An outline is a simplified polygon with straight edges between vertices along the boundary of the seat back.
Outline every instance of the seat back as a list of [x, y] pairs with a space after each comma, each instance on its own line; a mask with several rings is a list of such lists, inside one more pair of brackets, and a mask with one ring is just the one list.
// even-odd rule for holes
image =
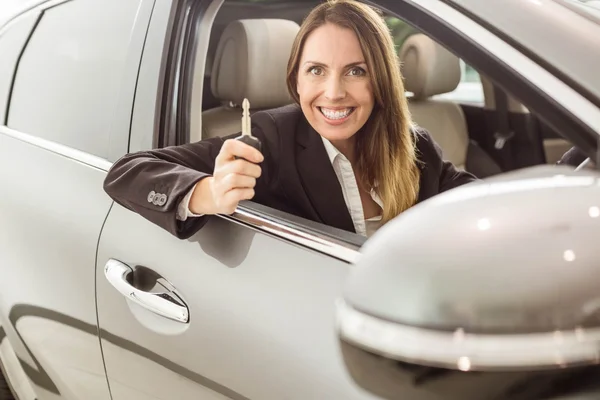
[[409, 100], [409, 107], [413, 120], [420, 126], [428, 130], [434, 139], [442, 148], [445, 158], [458, 167], [464, 169], [466, 165], [469, 136], [465, 117], [460, 106], [453, 102], [444, 100], [430, 99], [435, 95], [451, 92], [456, 89], [460, 81], [460, 68], [459, 59], [447, 50], [423, 34], [413, 34], [405, 41], [400, 51], [400, 57], [406, 90], [414, 94]]
[[250, 19], [234, 21], [227, 26], [220, 37], [215, 56], [211, 73], [211, 89], [214, 96], [221, 102], [221, 106], [202, 112], [202, 139], [233, 134], [241, 131], [241, 105], [244, 98], [248, 98], [252, 113], [263, 109], [276, 108], [293, 102], [287, 90], [286, 80], [287, 66], [293, 43], [299, 30], [299, 25], [292, 21], [280, 19]]
[[460, 62], [458, 58], [443, 47], [425, 35], [421, 34], [414, 34], [407, 39], [400, 50], [400, 57], [406, 90], [414, 94], [409, 99], [409, 108], [414, 122], [428, 130], [434, 139], [442, 149], [444, 158], [454, 164], [457, 168], [469, 171], [481, 178], [493, 175], [501, 172], [500, 168], [494, 160], [474, 142], [470, 140], [465, 116], [459, 104], [451, 101], [431, 98], [436, 95], [452, 92], [456, 89], [461, 80]]

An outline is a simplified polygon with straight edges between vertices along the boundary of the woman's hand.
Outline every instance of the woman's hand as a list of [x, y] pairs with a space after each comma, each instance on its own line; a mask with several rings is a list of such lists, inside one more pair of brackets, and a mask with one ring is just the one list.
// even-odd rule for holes
[[240, 141], [234, 139], [230, 139], [225, 141], [215, 161], [215, 166], [213, 176], [201, 180], [196, 186], [189, 203], [190, 211], [195, 214], [232, 214], [240, 201], [252, 199], [255, 193], [256, 180], [261, 174], [261, 167], [257, 164], [263, 161], [264, 157], [258, 150]]

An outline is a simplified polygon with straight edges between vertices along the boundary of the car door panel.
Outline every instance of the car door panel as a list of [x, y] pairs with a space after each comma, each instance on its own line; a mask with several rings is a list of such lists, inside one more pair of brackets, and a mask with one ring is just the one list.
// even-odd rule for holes
[[0, 266], [0, 276], [11, 278], [0, 280], [0, 314], [9, 318], [1, 321], [11, 347], [35, 388], [38, 399], [108, 399], [109, 395], [97, 336], [93, 273], [98, 235], [111, 204], [110, 198], [102, 192], [102, 182], [106, 173], [100, 168], [75, 162], [70, 158], [12, 136], [7, 128], [3, 128], [0, 164], [1, 171], [18, 171], [18, 173], [0, 173], [0, 185], [3, 189], [0, 199], [0, 252], [2, 259]]
[[43, 15], [20, 57], [15, 79], [10, 82], [11, 93], [6, 127], [0, 125], [0, 188], [0, 277], [0, 324], [4, 337], [0, 344], [0, 354], [8, 377], [20, 400], [110, 399], [98, 335], [95, 296], [95, 268], [97, 245], [102, 225], [112, 204], [102, 187], [112, 155], [126, 153], [136, 79], [153, 0], [141, 0], [126, 4], [114, 0], [110, 2], [54, 1], [47, 10], [35, 9], [24, 15], [22, 22]]
[[[356, 390], [344, 370], [334, 331], [333, 306], [351, 266], [342, 262], [215, 216], [191, 240], [180, 240], [128, 210], [115, 204], [106, 222], [99, 245], [97, 272], [98, 313], [106, 366], [114, 400], [144, 399], [148, 392], [160, 399], [213, 399], [230, 398], [237, 399], [328, 398], [365, 399], [370, 397]], [[144, 266], [169, 281], [182, 296], [190, 311], [190, 324], [182, 324], [155, 315], [122, 296], [104, 277], [104, 265], [110, 259], [117, 259], [132, 266]]]

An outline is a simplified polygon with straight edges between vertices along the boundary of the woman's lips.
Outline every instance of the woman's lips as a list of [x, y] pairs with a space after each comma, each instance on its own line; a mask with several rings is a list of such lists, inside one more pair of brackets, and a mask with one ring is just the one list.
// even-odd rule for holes
[[334, 125], [338, 125], [343, 123], [348, 120], [356, 108], [355, 107], [335, 108], [317, 107], [319, 111], [326, 121], [330, 124]]

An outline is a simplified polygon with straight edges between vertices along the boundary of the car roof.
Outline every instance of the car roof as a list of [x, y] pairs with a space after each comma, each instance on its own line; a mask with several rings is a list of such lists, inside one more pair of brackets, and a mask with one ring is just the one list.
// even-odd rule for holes
[[600, 108], [600, 81], [597, 70], [600, 63], [600, 24], [596, 19], [574, 9], [569, 2], [553, 0], [443, 0], [454, 7], [458, 8], [520, 50], [569, 85], [581, 93]]

